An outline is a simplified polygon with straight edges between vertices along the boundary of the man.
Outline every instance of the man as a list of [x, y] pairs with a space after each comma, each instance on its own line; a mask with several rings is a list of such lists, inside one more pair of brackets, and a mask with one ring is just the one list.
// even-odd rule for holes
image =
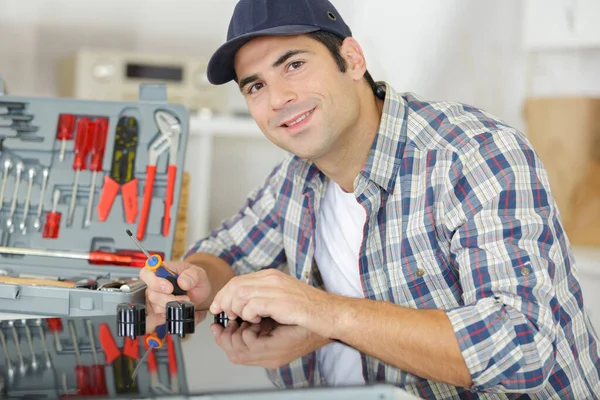
[[[216, 340], [233, 362], [266, 367], [273, 382], [280, 387], [362, 384], [388, 381], [424, 398], [590, 398], [600, 396], [600, 356], [589, 318], [585, 312], [573, 258], [542, 164], [522, 134], [483, 110], [453, 102], [428, 102], [412, 94], [401, 94], [385, 83], [372, 82], [361, 48], [335, 8], [327, 0], [240, 0], [232, 16], [227, 41], [212, 57], [207, 73], [212, 84], [236, 81], [254, 119], [269, 140], [290, 153], [251, 195], [239, 213], [189, 249], [184, 261], [166, 263], [180, 274], [178, 283], [189, 295], [173, 297], [171, 284], [142, 270], [142, 278], [148, 283], [147, 306], [155, 313], [163, 313], [166, 302], [176, 299], [192, 300], [198, 309], [242, 318], [246, 323], [212, 327]], [[265, 321], [276, 322], [265, 334]]]

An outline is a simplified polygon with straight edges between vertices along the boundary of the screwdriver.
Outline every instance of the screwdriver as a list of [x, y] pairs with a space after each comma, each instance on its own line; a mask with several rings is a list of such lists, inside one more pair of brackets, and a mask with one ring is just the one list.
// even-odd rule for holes
[[95, 265], [112, 265], [138, 267], [143, 268], [147, 260], [145, 255], [141, 251], [125, 250], [118, 250], [115, 252], [93, 251], [86, 253], [80, 253], [65, 251], [37, 249], [10, 247], [0, 247], [0, 254], [10, 254], [23, 255], [42, 256], [64, 258], [88, 260], [89, 263]]
[[89, 168], [92, 172], [92, 176], [90, 192], [86, 214], [85, 223], [86, 228], [91, 224], [91, 217], [93, 204], [94, 200], [96, 181], [97, 172], [102, 170], [104, 154], [108, 130], [108, 120], [105, 118], [99, 118], [94, 121], [94, 128], [92, 138], [92, 144], [90, 150], [91, 155], [90, 156]]
[[49, 331], [53, 333], [55, 341], [55, 347], [57, 352], [62, 352], [62, 347], [59, 332], [61, 332], [63, 328], [62, 321], [60, 318], [47, 318], [46, 320], [48, 328]]
[[94, 363], [92, 366], [92, 374], [93, 380], [94, 394], [99, 395], [108, 395], [108, 390], [106, 384], [105, 370], [104, 365], [99, 363], [97, 354], [96, 350], [96, 346], [94, 337], [94, 333], [91, 320], [86, 320], [87, 327]]
[[[146, 267], [160, 277], [166, 279], [172, 284], [174, 289], [172, 293], [175, 295], [185, 295], [187, 292], [183, 290], [179, 287], [177, 282], [178, 274], [165, 267], [161, 256], [157, 254], [151, 255], [148, 252], [134, 236], [130, 230], [126, 230], [126, 233], [131, 237], [134, 242], [147, 258], [145, 265], [145, 269]], [[166, 323], [155, 328], [154, 332], [146, 336], [145, 343], [149, 346], [142, 358], [142, 362], [149, 354], [153, 348], [161, 348], [167, 335], [167, 326]], [[133, 382], [141, 364], [141, 361], [134, 371], [130, 379], [130, 384]]]
[[69, 326], [71, 334], [76, 357], [75, 373], [77, 384], [77, 394], [81, 396], [92, 395], [92, 388], [90, 380], [90, 374], [89, 367], [83, 365], [81, 360], [75, 327], [73, 321], [69, 319]]
[[73, 216], [76, 200], [78, 189], [80, 171], [86, 168], [86, 160], [89, 149], [89, 141], [88, 137], [92, 123], [89, 118], [83, 118], [78, 121], [74, 150], [74, 160], [72, 166], [75, 173], [71, 199], [68, 212], [67, 226], [71, 226], [73, 221]]
[[43, 234], [43, 238], [49, 238], [54, 239], [58, 237], [60, 225], [61, 218], [61, 214], [56, 211], [57, 207], [60, 197], [60, 192], [57, 188], [53, 194], [53, 202], [51, 211], [46, 213], [46, 221], [44, 227]]
[[174, 393], [179, 393], [179, 389], [178, 370], [175, 347], [173, 340], [170, 335], [167, 335], [166, 340], [167, 344], [168, 356], [168, 366], [171, 382], [171, 391]]
[[61, 146], [59, 158], [61, 162], [64, 160], [64, 156], [66, 147], [67, 140], [72, 140], [73, 136], [73, 132], [75, 123], [75, 116], [71, 114], [61, 114], [59, 118], [58, 124], [57, 135], [57, 139], [61, 140]]

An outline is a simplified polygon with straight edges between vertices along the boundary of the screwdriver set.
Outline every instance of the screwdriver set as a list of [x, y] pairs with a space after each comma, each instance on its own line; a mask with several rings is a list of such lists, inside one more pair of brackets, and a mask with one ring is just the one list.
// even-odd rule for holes
[[[0, 321], [0, 330], [0, 399], [7, 397], [36, 398], [90, 397], [99, 398], [159, 396], [164, 395], [184, 395], [188, 392], [181, 343], [178, 337], [167, 336], [166, 345], [158, 349], [153, 349], [143, 361], [142, 356], [146, 350], [143, 339], [122, 338], [118, 336], [114, 317], [98, 316], [97, 317], [25, 319]], [[131, 378], [133, 371], [139, 365], [138, 371], [133, 381]]]
[[181, 189], [188, 132], [188, 113], [184, 106], [167, 103], [166, 85], [141, 83], [138, 102], [103, 101], [60, 98], [43, 98], [0, 95], [0, 312], [66, 317], [101, 315], [115, 315], [118, 304], [126, 302], [144, 302], [145, 285], [137, 278], [147, 259], [124, 232], [129, 229], [146, 249], [166, 260], [170, 259], [175, 235], [175, 224]]

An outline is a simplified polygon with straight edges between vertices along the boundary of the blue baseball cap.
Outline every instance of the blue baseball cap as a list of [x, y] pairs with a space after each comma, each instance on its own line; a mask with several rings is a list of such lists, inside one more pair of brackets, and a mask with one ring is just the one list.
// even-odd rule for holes
[[296, 35], [323, 30], [337, 35], [343, 38], [352, 36], [351, 31], [333, 5], [328, 0], [240, 0], [236, 6], [229, 25], [226, 43], [217, 49], [209, 61], [207, 71], [208, 81], [217, 86], [236, 79], [234, 68], [234, 58], [238, 50], [245, 44], [255, 37], [269, 35]]

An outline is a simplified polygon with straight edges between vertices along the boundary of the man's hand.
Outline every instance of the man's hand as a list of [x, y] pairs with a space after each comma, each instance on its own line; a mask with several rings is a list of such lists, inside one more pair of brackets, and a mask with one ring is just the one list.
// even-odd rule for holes
[[293, 277], [275, 269], [267, 269], [257, 272], [235, 277], [228, 282], [217, 294], [210, 308], [211, 313], [215, 315], [223, 311], [232, 319], [240, 317], [245, 321], [256, 324], [260, 322], [263, 317], [269, 317], [281, 324], [288, 325], [298, 325], [327, 337], [327, 334], [323, 333], [329, 327], [319, 321], [328, 321], [335, 316], [330, 315], [331, 294], [315, 288]]
[[225, 352], [232, 363], [253, 366], [258, 366], [269, 369], [274, 369], [286, 364], [327, 344], [329, 340], [319, 336], [306, 329], [299, 326], [289, 326], [281, 325], [270, 319], [265, 319], [259, 324], [251, 324], [244, 322], [240, 326], [234, 321], [230, 321], [226, 329], [218, 324], [212, 324], [211, 329], [217, 343]]
[[177, 282], [181, 289], [187, 291], [187, 296], [174, 296], [172, 293], [174, 289], [172, 284], [168, 280], [158, 277], [151, 271], [144, 267], [140, 273], [140, 278], [147, 284], [146, 297], [146, 303], [149, 313], [156, 314], [164, 314], [166, 311], [166, 304], [170, 301], [192, 301], [196, 306], [205, 301], [211, 295], [211, 285], [205, 270], [198, 266], [181, 261], [164, 261], [165, 267], [179, 275]]

